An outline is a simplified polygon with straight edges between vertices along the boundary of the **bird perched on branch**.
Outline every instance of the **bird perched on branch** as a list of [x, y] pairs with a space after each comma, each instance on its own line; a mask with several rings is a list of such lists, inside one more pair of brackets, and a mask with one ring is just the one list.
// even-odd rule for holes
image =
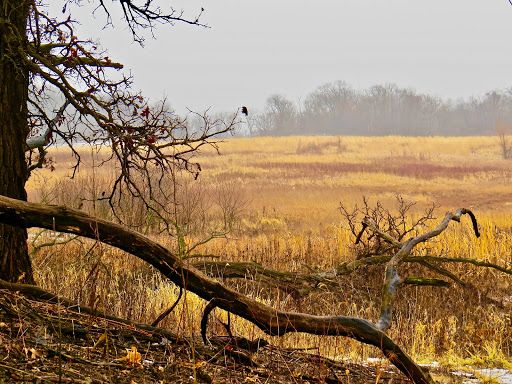
[[245, 114], [246, 116], [248, 115], [248, 111], [246, 106], [243, 106], [241, 110], [242, 114]]

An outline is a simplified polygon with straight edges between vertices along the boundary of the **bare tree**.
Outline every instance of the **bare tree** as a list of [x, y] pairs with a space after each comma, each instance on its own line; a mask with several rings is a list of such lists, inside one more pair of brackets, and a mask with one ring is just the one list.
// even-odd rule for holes
[[493, 135], [494, 124], [500, 120], [510, 121], [512, 117], [512, 94], [510, 89], [496, 90], [487, 93], [482, 96], [472, 96], [466, 99], [444, 100], [425, 94], [419, 93], [413, 89], [400, 87], [395, 84], [374, 85], [365, 90], [355, 90], [343, 80], [322, 85], [306, 96], [302, 105], [295, 109], [295, 124], [293, 129], [283, 129], [287, 124], [275, 124], [277, 116], [287, 116], [282, 114], [283, 108], [276, 108], [275, 105], [283, 105], [284, 98], [280, 96], [273, 96], [269, 98], [265, 111], [259, 115], [255, 124], [259, 129], [259, 133], [271, 135], [310, 134], [388, 135], [393, 134], [421, 136], [440, 135]]
[[[371, 220], [380, 231], [388, 234], [400, 242], [406, 237], [412, 234], [417, 234], [427, 226], [431, 221], [435, 219], [434, 214], [435, 206], [433, 205], [415, 220], [411, 220], [411, 209], [417, 204], [412, 201], [408, 201], [400, 195], [396, 195], [396, 212], [384, 207], [379, 200], [374, 206], [370, 204], [367, 198], [363, 197], [362, 207], [357, 205], [350, 209], [341, 203], [339, 209], [345, 223], [355, 239], [355, 243], [352, 249], [358, 259], [387, 254], [392, 254], [398, 251], [397, 244], [392, 242], [386, 241], [374, 231], [366, 232], [367, 225], [365, 220]], [[362, 223], [362, 228], [359, 228], [359, 223]]]
[[[328, 83], [321, 86], [307, 96], [304, 102], [304, 111], [305, 119], [309, 124], [317, 126], [322, 133], [337, 134], [347, 131], [344, 128], [349, 126], [354, 123], [354, 116], [359, 96], [357, 94], [349, 84], [343, 81], [337, 81], [333, 83]], [[309, 127], [301, 127], [303, 130]]]
[[212, 197], [213, 201], [218, 207], [221, 213], [222, 225], [222, 229], [227, 232], [232, 231], [239, 220], [242, 213], [247, 207], [250, 202], [243, 192], [237, 186], [239, 185], [234, 181], [229, 181], [219, 180], [212, 192]]
[[264, 129], [260, 129], [262, 134], [277, 135], [286, 135], [296, 133], [297, 113], [295, 105], [285, 97], [281, 95], [272, 95], [267, 99], [265, 111], [263, 120], [261, 122], [265, 124]]
[[[204, 145], [215, 145], [215, 135], [230, 131], [234, 127], [237, 117], [226, 123], [203, 116], [201, 129], [191, 132], [187, 126], [187, 122], [173, 113], [163, 101], [152, 104], [142, 95], [131, 91], [132, 78], [120, 72], [124, 65], [113, 61], [95, 42], [80, 39], [75, 30], [75, 22], [68, 17], [57, 19], [44, 12], [40, 1], [30, 0], [17, 1], [6, 0], [2, 6], [0, 22], [0, 116], [0, 194], [26, 201], [25, 184], [33, 170], [49, 163], [45, 148], [57, 140], [66, 144], [76, 157], [75, 173], [81, 163], [80, 153], [74, 148], [78, 142], [109, 148], [111, 152], [103, 161], [115, 161], [117, 173], [110, 187], [103, 197], [110, 205], [116, 216], [121, 218], [117, 209], [125, 194], [141, 199], [149, 211], [164, 218], [169, 209], [166, 202], [171, 194], [164, 186], [170, 171], [181, 169], [198, 176], [201, 167], [193, 161], [193, 155]], [[164, 10], [151, 0], [143, 2], [125, 0], [108, 4], [101, 0], [96, 3], [107, 14], [107, 21], [111, 21], [109, 7], [120, 6], [135, 41], [143, 42], [141, 32], [145, 29], [152, 30], [157, 24], [179, 22], [200, 25], [199, 16], [188, 19], [171, 8]], [[0, 225], [0, 277], [12, 281], [34, 282], [26, 244], [27, 234], [26, 229]], [[63, 1], [63, 11], [73, 6], [72, 2]]]
[[497, 135], [497, 139], [498, 143], [501, 153], [503, 159], [508, 159], [512, 157], [512, 125], [502, 120], [498, 120], [495, 124]]

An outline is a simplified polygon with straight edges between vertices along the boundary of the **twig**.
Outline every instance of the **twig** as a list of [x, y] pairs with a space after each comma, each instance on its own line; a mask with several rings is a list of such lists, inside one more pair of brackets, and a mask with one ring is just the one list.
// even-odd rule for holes
[[393, 312], [394, 299], [398, 285], [403, 281], [398, 274], [398, 268], [408, 257], [415, 246], [441, 234], [447, 227], [451, 220], [459, 222], [462, 215], [467, 214], [471, 216], [475, 231], [475, 235], [479, 236], [478, 229], [474, 216], [471, 211], [460, 207], [455, 214], [447, 212], [443, 220], [435, 229], [418, 236], [410, 238], [404, 243], [401, 248], [391, 259], [388, 263], [385, 273], [385, 279], [382, 292], [381, 305], [381, 313], [377, 325], [380, 330], [385, 331], [390, 328], [391, 316]]
[[179, 289], [180, 289], [178, 297], [172, 305], [172, 306], [159, 315], [151, 325], [152, 327], [156, 327], [159, 323], [161, 321], [172, 312], [181, 299], [183, 293], [183, 289], [180, 285]]

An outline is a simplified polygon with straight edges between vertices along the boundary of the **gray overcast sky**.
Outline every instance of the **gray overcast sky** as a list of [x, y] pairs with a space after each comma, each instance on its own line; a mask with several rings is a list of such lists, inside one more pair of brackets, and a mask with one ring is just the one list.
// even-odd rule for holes
[[95, 18], [90, 18], [92, 8], [88, 5], [81, 8], [71, 7], [72, 16], [82, 21], [80, 37], [98, 38], [113, 60], [123, 62], [136, 78], [134, 87], [156, 100], [165, 95], [172, 106], [182, 113], [186, 107], [200, 111], [210, 107], [215, 111], [234, 111], [242, 105], [262, 109], [267, 97], [276, 92], [296, 101], [327, 81], [344, 80], [360, 90], [375, 84], [393, 83], [445, 98], [468, 97], [498, 88], [512, 87], [512, 7], [508, 0], [314, 0], [181, 0], [170, 2], [175, 8], [183, 10], [192, 19], [202, 6], [206, 10], [201, 20], [209, 25], [209, 29], [180, 24], [173, 27], [163, 25], [156, 29], [154, 40], [147, 32], [145, 49], [133, 43], [124, 23], [114, 18], [115, 29], [101, 30], [105, 21], [104, 14], [97, 10]]

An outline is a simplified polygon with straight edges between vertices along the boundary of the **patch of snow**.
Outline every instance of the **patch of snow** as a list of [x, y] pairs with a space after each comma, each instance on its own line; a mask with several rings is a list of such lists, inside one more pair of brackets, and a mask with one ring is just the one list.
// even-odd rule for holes
[[451, 372], [451, 373], [458, 376], [462, 376], [470, 378], [475, 378], [474, 374], [472, 373], [459, 371], [458, 371]]
[[503, 384], [512, 384], [512, 371], [505, 369], [490, 368], [488, 369], [478, 369], [474, 371], [476, 372], [487, 379], [494, 379], [498, 381]]
[[369, 363], [374, 364], [380, 364], [385, 363], [386, 365], [389, 364], [389, 360], [388, 359], [378, 358], [368, 358], [365, 360]]

